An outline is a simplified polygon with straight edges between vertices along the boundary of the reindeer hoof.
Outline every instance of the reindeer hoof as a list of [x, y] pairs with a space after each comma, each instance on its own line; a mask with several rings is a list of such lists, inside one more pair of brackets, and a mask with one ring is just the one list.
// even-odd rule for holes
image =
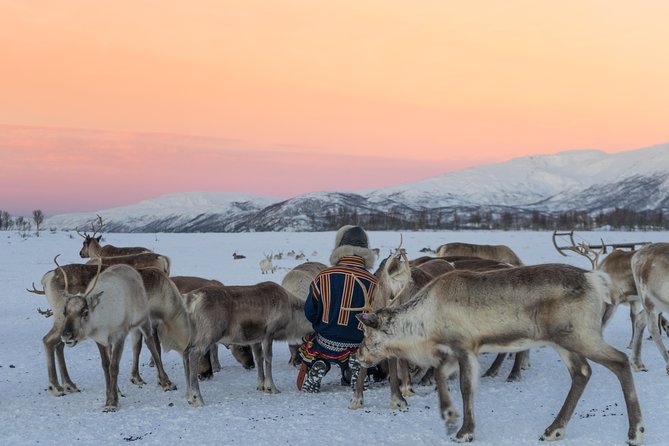
[[106, 405], [104, 409], [103, 408], [103, 413], [114, 412], [115, 412], [118, 410], [118, 406], [116, 405]]
[[556, 429], [547, 428], [544, 433], [540, 438], [540, 441], [553, 441], [560, 440], [565, 437], [565, 428], [554, 428]]
[[631, 364], [631, 367], [633, 371], [638, 372], [646, 372], [647, 370], [646, 366], [641, 362], [634, 362], [634, 360]]
[[455, 441], [460, 443], [471, 442], [473, 441], [474, 437], [473, 433], [469, 432], [465, 432], [459, 431], [454, 438]]
[[280, 392], [276, 387], [272, 388], [271, 387], [269, 388], [265, 388], [264, 391], [265, 393], [272, 394], [279, 394]]
[[512, 374], [514, 375], [509, 375], [506, 380], [508, 382], [517, 382], [521, 381], [521, 376], [518, 374]]
[[349, 403], [348, 408], [352, 410], [356, 410], [362, 408], [364, 404], [363, 399], [361, 398], [352, 397]]
[[202, 399], [196, 395], [193, 395], [187, 399], [188, 404], [192, 406], [193, 407], [200, 407], [204, 406], [204, 403]]
[[176, 390], [177, 388], [177, 386], [171, 382], [169, 381], [165, 382], [167, 383], [162, 383], [160, 384], [163, 389], [165, 392], [170, 391]]
[[628, 439], [626, 443], [632, 446], [638, 446], [642, 445], [645, 429], [643, 426], [639, 425], [635, 430], [628, 435]]
[[416, 395], [416, 393], [411, 389], [406, 389], [402, 391], [402, 396], [406, 398], [407, 397], [411, 397]]
[[135, 377], [131, 377], [131, 382], [136, 385], [141, 386], [146, 384], [146, 382], [139, 376], [133, 376]]
[[401, 399], [392, 399], [390, 404], [390, 408], [393, 410], [405, 411], [408, 410], [408, 403], [403, 398]]
[[51, 394], [57, 397], [66, 395], [65, 394], [65, 392], [63, 388], [59, 386], [57, 386], [49, 385], [48, 390]]
[[80, 391], [74, 383], [69, 383], [64, 385], [64, 390], [68, 393], [76, 393], [80, 392]]

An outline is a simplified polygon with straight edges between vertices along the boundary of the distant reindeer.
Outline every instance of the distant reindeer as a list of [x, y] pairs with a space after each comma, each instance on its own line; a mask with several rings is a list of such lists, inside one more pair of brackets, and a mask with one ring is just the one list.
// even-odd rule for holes
[[136, 254], [146, 252], [152, 252], [150, 249], [142, 247], [116, 247], [112, 245], [107, 245], [101, 246], [100, 243], [102, 236], [96, 237], [96, 234], [103, 229], [104, 226], [101, 215], [97, 215], [98, 219], [98, 226], [92, 225], [93, 234], [82, 233], [77, 230], [77, 234], [84, 238], [83, 246], [79, 253], [81, 258], [103, 257], [107, 257], [123, 255]]
[[569, 265], [545, 264], [485, 272], [455, 271], [440, 276], [432, 281], [407, 302], [399, 306], [356, 316], [364, 325], [365, 336], [358, 350], [358, 358], [363, 367], [370, 367], [387, 357], [405, 358], [417, 364], [435, 367], [441, 414], [449, 428], [454, 426], [458, 416], [448, 391], [447, 376], [458, 367], [464, 414], [462, 425], [454, 438], [458, 442], [473, 441], [475, 427], [473, 398], [478, 375], [478, 353], [485, 351], [516, 351], [525, 349], [530, 345], [550, 345], [556, 349], [571, 376], [572, 384], [565, 401], [552, 424], [544, 432], [542, 440], [556, 440], [564, 437], [566, 427], [591, 375], [589, 359], [610, 369], [619, 380], [626, 404], [628, 419], [628, 444], [641, 445], [644, 431], [639, 403], [627, 355], [608, 345], [602, 337], [602, 321], [607, 303], [611, 303], [610, 294], [610, 280], [606, 274], [599, 272], [587, 272]]
[[86, 263], [89, 264], [97, 264], [99, 258], [104, 266], [109, 266], [119, 264], [126, 264], [138, 269], [152, 267], [160, 269], [164, 272], [169, 275], [170, 271], [171, 262], [170, 258], [164, 255], [152, 252], [138, 253], [140, 254], [123, 255], [108, 257], [99, 257], [93, 258]]
[[243, 259], [247, 258], [246, 257], [245, 255], [239, 254], [236, 252], [235, 251], [232, 255], [234, 260]]
[[259, 263], [261, 271], [261, 274], [266, 274], [273, 273], [276, 271], [276, 267], [273, 265], [272, 260], [273, 256], [272, 254], [266, 255], [268, 254], [264, 254], [265, 258], [260, 261]]
[[456, 242], [441, 245], [437, 248], [436, 257], [457, 256], [467, 256], [483, 258], [508, 263], [514, 266], [518, 266], [522, 265], [522, 261], [508, 246], [502, 245], [484, 245]]

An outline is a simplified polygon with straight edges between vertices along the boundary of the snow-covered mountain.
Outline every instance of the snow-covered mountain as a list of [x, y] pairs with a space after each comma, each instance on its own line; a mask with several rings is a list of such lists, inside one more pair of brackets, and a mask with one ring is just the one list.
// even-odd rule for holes
[[[551, 155], [521, 157], [502, 163], [479, 166], [411, 183], [356, 193], [325, 192], [304, 194], [287, 200], [261, 196], [221, 193], [191, 193], [173, 194], [127, 206], [97, 212], [106, 222], [106, 230], [112, 232], [228, 232], [251, 231], [310, 231], [330, 228], [335, 219], [350, 216], [366, 216], [368, 221], [393, 218], [409, 220], [419, 214], [434, 220], [453, 218], [454, 212], [464, 215], [481, 210], [496, 213], [507, 211], [518, 213], [540, 212], [549, 214], [569, 210], [596, 212], [625, 208], [635, 211], [669, 209], [669, 143], [641, 149], [613, 154], [593, 150], [561, 152]], [[87, 228], [95, 218], [95, 212], [54, 216], [47, 219], [45, 227], [62, 229]]]

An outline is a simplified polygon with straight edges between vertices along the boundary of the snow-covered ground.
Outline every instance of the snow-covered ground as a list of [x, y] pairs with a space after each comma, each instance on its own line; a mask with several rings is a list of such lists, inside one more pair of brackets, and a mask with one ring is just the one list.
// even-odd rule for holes
[[[59, 232], [24, 239], [14, 232], [0, 232], [0, 274], [3, 308], [0, 312], [0, 444], [156, 444], [351, 445], [359, 442], [384, 445], [443, 444], [452, 443], [438, 414], [437, 394], [433, 388], [417, 387], [417, 396], [410, 398], [408, 412], [390, 411], [388, 384], [375, 383], [365, 394], [365, 408], [353, 412], [347, 408], [351, 392], [338, 384], [340, 375], [334, 368], [324, 379], [321, 394], [300, 394], [295, 387], [296, 369], [288, 365], [289, 352], [286, 343], [277, 343], [274, 350], [274, 377], [281, 394], [269, 395], [256, 391], [256, 371], [245, 371], [221, 346], [220, 353], [223, 370], [200, 386], [206, 406], [198, 409], [189, 407], [184, 398], [184, 375], [180, 356], [174, 351], [164, 355], [166, 370], [179, 389], [164, 393], [156, 383], [155, 369], [148, 367], [149, 351], [142, 352], [142, 372], [148, 384], [139, 388], [128, 381], [131, 357], [128, 341], [121, 365], [120, 386], [125, 396], [117, 413], [103, 413], [104, 385], [98, 350], [90, 340], [65, 351], [70, 374], [82, 392], [57, 398], [46, 392], [47, 378], [42, 336], [51, 328], [51, 321], [38, 314], [37, 307], [47, 308], [46, 298], [26, 292], [33, 282], [38, 286], [43, 273], [53, 268], [53, 257], [61, 253], [60, 264], [82, 262], [78, 255], [82, 240], [75, 234]], [[145, 246], [171, 257], [173, 275], [195, 275], [218, 279], [227, 284], [251, 284], [266, 280], [280, 282], [287, 271], [301, 262], [285, 256], [290, 249], [327, 264], [335, 233], [280, 233], [202, 234], [105, 234], [105, 242], [118, 246]], [[475, 442], [480, 445], [533, 445], [551, 422], [568, 392], [570, 379], [557, 354], [550, 348], [539, 348], [531, 352], [532, 367], [524, 372], [522, 382], [507, 383], [504, 379], [512, 362], [507, 361], [499, 378], [481, 378], [475, 400], [477, 423]], [[598, 445], [625, 444], [627, 428], [627, 417], [619, 383], [609, 371], [593, 363], [593, 375], [561, 443], [567, 445]], [[453, 241], [509, 245], [526, 264], [564, 262], [587, 268], [589, 262], [577, 256], [561, 257], [553, 247], [549, 232], [403, 232], [404, 244], [410, 257], [422, 256], [421, 249]], [[664, 409], [669, 395], [669, 377], [653, 342], [644, 340], [643, 358], [649, 372], [634, 374], [646, 428], [645, 444], [653, 445], [667, 444], [669, 425]], [[604, 232], [578, 234], [591, 242], [668, 241], [668, 233]], [[631, 332], [627, 308], [620, 308], [604, 335], [615, 348], [625, 351]], [[369, 232], [371, 246], [380, 248], [382, 258], [399, 243], [400, 232]], [[258, 263], [268, 253], [284, 253], [274, 274], [262, 275]], [[461, 406], [457, 382], [451, 387], [455, 403]], [[483, 370], [493, 359], [492, 354], [480, 358]], [[244, 254], [248, 258], [233, 261], [232, 252]]]

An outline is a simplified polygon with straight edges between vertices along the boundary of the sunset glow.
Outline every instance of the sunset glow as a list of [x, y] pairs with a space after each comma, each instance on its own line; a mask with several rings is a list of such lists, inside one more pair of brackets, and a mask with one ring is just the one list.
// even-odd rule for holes
[[172, 192], [200, 191], [245, 192], [285, 197], [321, 190], [351, 191], [413, 181], [466, 167], [528, 155], [577, 149], [628, 150], [669, 141], [669, 26], [669, 1], [624, 2], [583, 1], [539, 2], [531, 0], [451, 2], [440, 0], [366, 0], [333, 2], [244, 0], [90, 2], [85, 0], [42, 2], [11, 0], [0, 2], [0, 58], [0, 209], [19, 214], [38, 208], [51, 213], [105, 209]]

